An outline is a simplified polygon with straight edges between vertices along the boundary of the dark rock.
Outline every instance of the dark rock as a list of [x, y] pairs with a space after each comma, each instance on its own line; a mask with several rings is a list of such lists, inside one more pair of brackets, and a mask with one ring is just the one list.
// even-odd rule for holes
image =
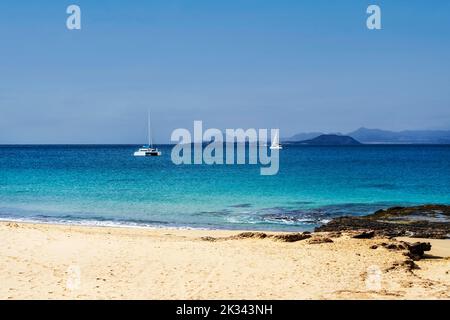
[[404, 245], [395, 243], [383, 243], [382, 246], [387, 249], [390, 250], [404, 250], [407, 248]]
[[409, 252], [407, 254], [411, 259], [416, 261], [422, 259], [424, 255], [425, 251], [430, 251], [431, 249], [431, 244], [429, 243], [422, 242], [410, 243], [404, 242]]
[[213, 242], [217, 240], [218, 239], [210, 236], [204, 236], [200, 238], [202, 239], [201, 240]]
[[420, 269], [420, 267], [411, 259], [407, 259], [405, 260], [397, 261], [393, 263], [394, 264], [385, 271], [389, 271], [397, 268], [400, 267], [406, 268], [409, 271], [411, 271], [415, 269]]
[[413, 261], [414, 260], [408, 259], [404, 261], [403, 261], [402, 265], [407, 267], [409, 271], [410, 270], [419, 269], [421, 268]]
[[365, 216], [350, 217], [346, 216], [332, 219], [329, 223], [316, 228], [315, 231], [320, 232], [354, 231], [363, 229], [370, 230], [374, 230], [376, 235], [390, 238], [402, 236], [411, 236], [425, 238], [446, 239], [450, 238], [450, 206], [440, 205], [422, 205], [424, 206], [404, 207], [394, 207], [384, 210], [379, 210], [372, 214]]
[[269, 236], [265, 233], [259, 232], [244, 232], [237, 235], [229, 237], [231, 238], [234, 239], [239, 239], [254, 238], [263, 239]]
[[202, 240], [207, 241], [212, 241], [210, 242], [221, 240], [231, 240], [252, 239], [264, 239], [269, 238], [285, 242], [294, 242], [310, 238], [312, 234], [308, 233], [292, 233], [272, 235], [267, 235], [266, 233], [258, 232], [245, 232], [235, 235], [226, 237], [214, 238], [209, 236], [201, 237]]
[[285, 242], [296, 242], [302, 240], [307, 239], [311, 237], [311, 234], [305, 233], [292, 233], [288, 234], [284, 234], [276, 235], [272, 236], [272, 238]]
[[377, 249], [378, 247], [378, 245], [373, 245], [369, 248], [372, 249]]
[[375, 236], [375, 232], [372, 230], [368, 231], [364, 231], [355, 235], [352, 236], [352, 238], [359, 239], [370, 239], [374, 237]]
[[383, 210], [378, 210], [373, 214], [366, 216], [372, 219], [376, 219], [385, 218], [390, 219], [395, 218], [403, 220], [408, 220], [408, 217], [415, 216], [420, 216], [425, 219], [432, 220], [436, 220], [440, 215], [443, 221], [450, 219], [450, 206], [444, 205], [421, 205], [423, 206], [401, 207], [393, 207]]
[[331, 238], [338, 238], [342, 236], [342, 232], [338, 232], [340, 231], [336, 232], [332, 232], [328, 233], [328, 236]]
[[333, 240], [329, 238], [325, 237], [320, 237], [318, 238], [314, 238], [309, 240], [308, 243], [311, 244], [316, 244], [329, 243], [333, 243]]

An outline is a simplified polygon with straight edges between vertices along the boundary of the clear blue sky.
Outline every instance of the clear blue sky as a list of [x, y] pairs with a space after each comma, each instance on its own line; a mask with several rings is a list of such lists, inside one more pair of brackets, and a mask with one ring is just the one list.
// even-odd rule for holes
[[[146, 109], [151, 107], [156, 142], [167, 142], [174, 127], [192, 127], [193, 120], [203, 120], [206, 126], [222, 128], [280, 128], [283, 137], [307, 131], [347, 132], [362, 126], [396, 130], [409, 129], [450, 129], [450, 0], [347, 1], [302, 0], [152, 1], [123, 0], [57, 1], [33, 1], [1, 0], [0, 5], [0, 143], [140, 143], [146, 140]], [[382, 31], [371, 31], [366, 28], [366, 9], [369, 4], [379, 4], [382, 10]], [[66, 7], [75, 3], [82, 8], [82, 31], [66, 30]]]

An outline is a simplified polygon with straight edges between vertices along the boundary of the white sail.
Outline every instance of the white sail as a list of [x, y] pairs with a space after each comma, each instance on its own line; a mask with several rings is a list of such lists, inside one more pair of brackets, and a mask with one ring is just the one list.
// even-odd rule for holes
[[274, 146], [278, 146], [279, 144], [278, 130], [277, 132], [276, 130], [275, 134], [274, 138], [273, 138], [271, 146], [274, 147]]
[[275, 134], [272, 140], [272, 142], [270, 148], [271, 149], [282, 149], [282, 146], [280, 145], [279, 136], [279, 130], [276, 130]]

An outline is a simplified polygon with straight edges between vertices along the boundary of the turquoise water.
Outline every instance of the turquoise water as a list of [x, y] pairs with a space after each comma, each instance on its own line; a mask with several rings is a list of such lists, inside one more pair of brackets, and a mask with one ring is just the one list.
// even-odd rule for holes
[[0, 146], [0, 219], [8, 219], [107, 225], [114, 224], [175, 227], [286, 230], [308, 230], [338, 215], [360, 215], [391, 206], [430, 203], [450, 204], [450, 146], [362, 146], [340, 147], [287, 146], [280, 154], [280, 172], [274, 176], [260, 176], [260, 165], [174, 165], [170, 159], [171, 146], [161, 146], [163, 157], [137, 158], [132, 156], [137, 146]]

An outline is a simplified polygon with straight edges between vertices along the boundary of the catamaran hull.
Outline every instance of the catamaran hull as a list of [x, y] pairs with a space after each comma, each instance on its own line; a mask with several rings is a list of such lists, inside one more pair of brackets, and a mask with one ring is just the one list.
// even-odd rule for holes
[[161, 152], [160, 151], [150, 152], [140, 152], [138, 151], [134, 153], [134, 156], [137, 157], [146, 157], [157, 156], [161, 156]]

